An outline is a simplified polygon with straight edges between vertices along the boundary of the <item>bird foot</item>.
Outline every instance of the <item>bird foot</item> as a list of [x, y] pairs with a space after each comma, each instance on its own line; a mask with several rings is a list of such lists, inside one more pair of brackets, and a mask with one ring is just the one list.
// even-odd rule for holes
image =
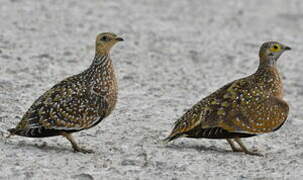
[[251, 151], [244, 151], [244, 153], [251, 155], [262, 157], [263, 157], [265, 156], [257, 151], [259, 150], [253, 150]]
[[86, 154], [94, 153], [94, 151], [89, 149], [82, 148], [78, 147], [73, 147], [75, 153], [76, 152], [80, 152]]
[[235, 152], [243, 152], [243, 150], [239, 148], [232, 148], [232, 151]]
[[233, 148], [233, 150], [232, 148], [233, 152], [245, 152], [243, 153], [256, 156], [260, 156], [263, 157], [264, 155], [260, 153], [259, 153], [257, 149], [251, 150], [253, 151], [243, 150], [239, 148]]

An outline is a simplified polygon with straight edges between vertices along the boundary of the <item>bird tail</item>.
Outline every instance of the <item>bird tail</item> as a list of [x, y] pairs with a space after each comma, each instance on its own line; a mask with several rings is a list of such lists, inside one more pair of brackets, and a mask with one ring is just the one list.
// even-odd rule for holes
[[174, 140], [182, 136], [181, 134], [172, 134], [170, 135], [166, 138], [161, 141], [163, 145], [164, 144], [165, 145], [169, 143], [169, 142]]
[[10, 138], [12, 136], [17, 134], [17, 132], [16, 128], [12, 128], [7, 130], [10, 134], [5, 138]]
[[8, 129], [8, 132], [12, 133], [10, 134], [15, 134], [16, 130], [15, 128], [10, 128], [12, 129]]

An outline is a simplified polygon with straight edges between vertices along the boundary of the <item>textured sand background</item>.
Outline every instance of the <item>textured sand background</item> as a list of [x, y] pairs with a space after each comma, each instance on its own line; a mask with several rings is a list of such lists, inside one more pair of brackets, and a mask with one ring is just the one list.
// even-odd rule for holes
[[[45, 1], [0, 0], [0, 179], [167, 179], [303, 179], [303, 140], [302, 135], [303, 119], [303, 83], [302, 79], [303, 57], [303, 0], [262, 0], [250, 1], [236, 0], [228, 1], [168, 0], [74, 1], [49, 0]], [[180, 139], [165, 147], [157, 142], [168, 134], [174, 121], [183, 114], [185, 110], [200, 99], [229, 81], [253, 73], [258, 65], [258, 48], [266, 40], [277, 40], [292, 47], [293, 51], [285, 53], [279, 60], [279, 66], [284, 78], [285, 94], [291, 108], [288, 120], [280, 130], [274, 133], [244, 140], [248, 147], [257, 148], [266, 155], [262, 158], [231, 152], [226, 140], [188, 139]], [[95, 154], [73, 153], [69, 142], [61, 137], [34, 139], [15, 137], [5, 141], [6, 130], [16, 125], [26, 110], [39, 95], [59, 81], [66, 77], [80, 72], [89, 66], [94, 55], [94, 43], [96, 34], [105, 31], [112, 31], [126, 39], [112, 50], [112, 57], [119, 79], [119, 101], [115, 112], [95, 128], [75, 134], [76, 140], [82, 145], [96, 150]]]

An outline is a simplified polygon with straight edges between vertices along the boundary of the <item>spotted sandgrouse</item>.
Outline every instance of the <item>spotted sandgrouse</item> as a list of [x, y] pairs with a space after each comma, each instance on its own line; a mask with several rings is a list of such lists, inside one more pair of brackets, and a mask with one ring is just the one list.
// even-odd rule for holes
[[[260, 60], [258, 69], [255, 73], [245, 78], [239, 79], [227, 84], [218, 90], [203, 99], [186, 112], [180, 119], [175, 122], [175, 126], [170, 134], [165, 140], [166, 143], [179, 137], [198, 138], [226, 139], [230, 145], [233, 151], [238, 151], [253, 155], [262, 155], [258, 153], [248, 150], [241, 141], [240, 138], [249, 137], [275, 131], [281, 127], [287, 118], [289, 110], [289, 106], [283, 99], [283, 91], [282, 82], [276, 64], [278, 59], [283, 52], [292, 48], [279, 43], [271, 41], [272, 42], [265, 42], [261, 47], [259, 53]], [[238, 143], [240, 149], [235, 146], [234, 141]]]
[[110, 58], [110, 49], [119, 41], [123, 41], [123, 39], [112, 33], [100, 33], [96, 39], [96, 52], [92, 63], [89, 68], [79, 74], [67, 78], [54, 86], [35, 101], [15, 128], [7, 130], [13, 135], [17, 135], [21, 136], [38, 138], [39, 137], [47, 137], [61, 135], [68, 139], [71, 143], [74, 151], [88, 153], [93, 151], [87, 150], [79, 147], [73, 138], [71, 133], [91, 128], [99, 123], [113, 111], [117, 100], [117, 84], [114, 70], [112, 62]]

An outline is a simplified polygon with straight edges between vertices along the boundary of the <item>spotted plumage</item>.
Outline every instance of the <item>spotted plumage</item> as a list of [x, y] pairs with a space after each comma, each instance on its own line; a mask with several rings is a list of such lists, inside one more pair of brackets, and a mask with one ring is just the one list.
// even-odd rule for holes
[[71, 133], [90, 128], [96, 125], [111, 113], [115, 106], [117, 99], [117, 84], [112, 61], [109, 54], [112, 46], [123, 39], [112, 33], [100, 33], [96, 39], [96, 50], [95, 57], [90, 67], [81, 73], [67, 78], [54, 86], [37, 99], [25, 114], [17, 126], [9, 131], [12, 135], [16, 135], [30, 137], [47, 137], [61, 135], [67, 138], [72, 144], [75, 151], [88, 152], [92, 151], [78, 147], [71, 134]]
[[[278, 59], [282, 53], [290, 48], [277, 42], [266, 42], [261, 46], [259, 54], [260, 58], [260, 63], [256, 72], [250, 76], [231, 82], [203, 99], [186, 112], [180, 119], [175, 122], [175, 126], [170, 135], [165, 139], [166, 143], [179, 137], [200, 138], [226, 139], [234, 151], [242, 151], [248, 154], [256, 155], [260, 155], [259, 153], [248, 151], [240, 140], [240, 138], [253, 136], [274, 131], [280, 128], [286, 120], [289, 109], [288, 105], [283, 99], [283, 91], [282, 82], [276, 64]], [[239, 144], [240, 150], [235, 147], [233, 140]]]

